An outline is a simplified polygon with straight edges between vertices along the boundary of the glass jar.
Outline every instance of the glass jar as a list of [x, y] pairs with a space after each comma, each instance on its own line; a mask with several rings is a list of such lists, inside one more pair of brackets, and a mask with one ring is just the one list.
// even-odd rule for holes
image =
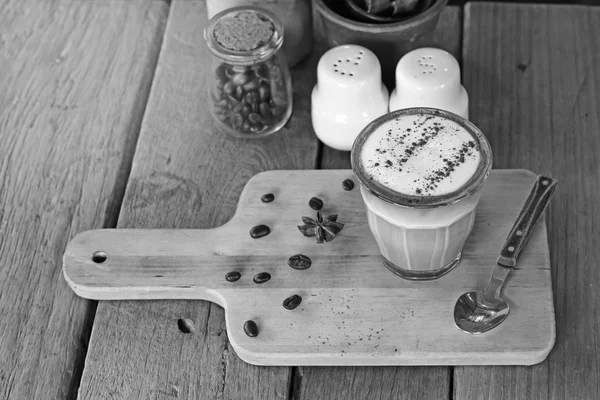
[[242, 5], [253, 6], [257, 6], [268, 10], [274, 13], [283, 24], [285, 33], [285, 41], [282, 47], [282, 51], [290, 68], [297, 64], [309, 54], [312, 49], [313, 44], [311, 4], [311, 0], [207, 0], [207, 10], [209, 18], [226, 9]]
[[273, 13], [257, 7], [243, 6], [226, 10], [214, 16], [210, 21], [204, 32], [205, 39], [213, 55], [209, 73], [208, 86], [210, 93], [210, 111], [221, 129], [235, 137], [250, 138], [264, 137], [281, 129], [291, 116], [292, 106], [292, 89], [290, 73], [280, 49], [283, 43], [283, 28], [281, 23]]

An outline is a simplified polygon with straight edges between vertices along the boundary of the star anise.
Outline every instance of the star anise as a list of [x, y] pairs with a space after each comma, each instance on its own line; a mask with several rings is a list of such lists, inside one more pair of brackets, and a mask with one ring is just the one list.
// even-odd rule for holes
[[309, 237], [316, 236], [317, 242], [318, 243], [328, 242], [334, 239], [335, 235], [341, 231], [344, 226], [344, 224], [337, 222], [338, 214], [329, 215], [326, 219], [323, 219], [321, 212], [317, 210], [317, 216], [316, 220], [303, 216], [302, 219], [305, 225], [297, 226], [304, 236]]

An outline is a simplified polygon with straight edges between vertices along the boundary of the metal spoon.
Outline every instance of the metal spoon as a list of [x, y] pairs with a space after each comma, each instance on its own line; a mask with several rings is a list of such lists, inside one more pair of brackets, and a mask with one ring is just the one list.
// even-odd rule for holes
[[540, 218], [553, 193], [558, 181], [539, 175], [503, 247], [490, 281], [484, 290], [468, 292], [460, 296], [455, 306], [454, 313], [454, 321], [458, 328], [468, 333], [479, 334], [493, 329], [505, 320], [510, 310], [508, 303], [504, 300], [500, 293], [503, 285], [508, 275], [516, 266], [519, 256], [531, 234], [535, 225]]

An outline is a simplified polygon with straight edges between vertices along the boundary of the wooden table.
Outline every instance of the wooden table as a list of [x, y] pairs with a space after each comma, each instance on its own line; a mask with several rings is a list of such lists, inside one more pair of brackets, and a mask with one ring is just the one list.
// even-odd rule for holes
[[[295, 106], [291, 121], [283, 131], [264, 140], [237, 141], [216, 132], [208, 114], [205, 71], [208, 52], [202, 34], [206, 16], [204, 0], [132, 0], [74, 1], [0, 0], [0, 399], [89, 399], [600, 399], [600, 245], [600, 156], [600, 7], [478, 3], [446, 8], [432, 43], [452, 52], [462, 63], [464, 84], [471, 97], [471, 118], [488, 137], [493, 147], [495, 168], [525, 168], [557, 178], [560, 183], [548, 213], [557, 331], [556, 345], [546, 361], [531, 367], [258, 367], [242, 363], [228, 344], [222, 308], [203, 301], [93, 302], [77, 298], [61, 276], [61, 257], [67, 241], [79, 232], [95, 228], [212, 228], [232, 217], [241, 191], [248, 179], [262, 170], [280, 169], [349, 168], [349, 156], [320, 145], [311, 128], [309, 94], [314, 84], [319, 50], [293, 70]], [[177, 323], [183, 317], [193, 322], [193, 333], [183, 333]]]

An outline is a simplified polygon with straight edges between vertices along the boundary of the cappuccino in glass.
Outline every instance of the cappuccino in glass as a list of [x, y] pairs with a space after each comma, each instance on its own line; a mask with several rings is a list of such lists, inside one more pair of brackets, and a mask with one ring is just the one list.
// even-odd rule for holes
[[375, 120], [363, 129], [353, 145], [351, 158], [353, 171], [361, 184], [361, 193], [366, 206], [368, 222], [388, 269], [406, 279], [426, 280], [438, 278], [458, 265], [464, 245], [472, 229], [482, 186], [490, 173], [492, 165], [492, 155], [488, 141], [478, 128], [468, 121], [450, 112], [427, 108], [413, 108], [394, 111]]

